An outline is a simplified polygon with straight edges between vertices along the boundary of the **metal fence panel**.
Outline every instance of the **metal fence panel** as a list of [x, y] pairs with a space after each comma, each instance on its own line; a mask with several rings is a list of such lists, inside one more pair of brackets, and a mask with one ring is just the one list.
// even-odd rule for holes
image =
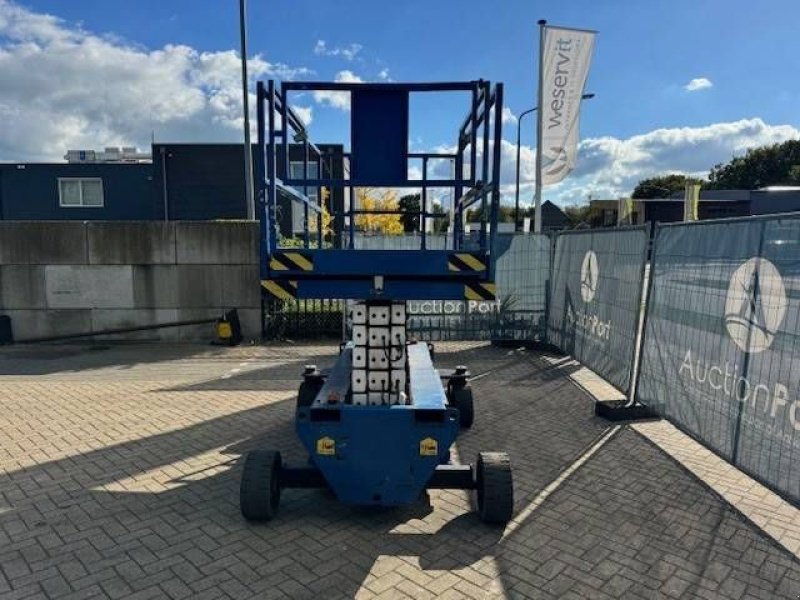
[[647, 227], [630, 228], [560, 233], [556, 240], [553, 267], [553, 280], [548, 323], [548, 341], [596, 372], [625, 392], [629, 391], [639, 318], [644, 264], [649, 237]]
[[775, 489], [796, 500], [800, 499], [800, 388], [797, 375], [800, 370], [800, 218], [781, 216], [662, 226], [657, 229], [651, 274], [652, 284], [648, 302], [637, 398], [727, 459]]
[[492, 340], [527, 341], [544, 339], [547, 289], [550, 272], [550, 257], [551, 241], [549, 236], [542, 234], [498, 234], [496, 246], [495, 280], [497, 291], [497, 300], [493, 302], [467, 301], [409, 301], [409, 334], [426, 341], [456, 340]]

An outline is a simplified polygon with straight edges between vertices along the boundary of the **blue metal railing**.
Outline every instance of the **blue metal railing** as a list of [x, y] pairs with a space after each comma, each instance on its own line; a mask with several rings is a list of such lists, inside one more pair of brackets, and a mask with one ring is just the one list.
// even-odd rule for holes
[[[429, 190], [433, 188], [449, 188], [453, 193], [452, 247], [460, 250], [464, 245], [464, 217], [469, 208], [479, 206], [480, 220], [479, 251], [492, 254], [498, 218], [503, 92], [502, 84], [491, 85], [488, 81], [421, 83], [380, 83], [282, 82], [278, 90], [274, 80], [257, 84], [258, 151], [256, 160], [261, 239], [262, 269], [266, 268], [266, 257], [279, 248], [281, 236], [278, 221], [278, 199], [281, 195], [302, 206], [304, 221], [302, 243], [305, 248], [312, 248], [311, 219], [316, 219], [316, 247], [323, 248], [323, 194], [317, 192], [315, 200], [309, 199], [309, 188], [328, 188], [330, 201], [328, 211], [332, 218], [335, 238], [353, 250], [357, 216], [368, 214], [416, 215], [421, 226], [420, 250], [428, 250], [427, 219], [448, 216], [430, 211]], [[456, 152], [406, 152], [405, 159], [422, 160], [422, 180], [389, 178], [364, 179], [334, 176], [334, 168], [323, 160], [326, 156], [310, 139], [309, 133], [301, 118], [289, 105], [287, 96], [290, 92], [329, 91], [349, 93], [358, 90], [385, 90], [405, 93], [458, 91], [471, 92], [471, 107], [458, 132]], [[353, 206], [356, 189], [364, 187], [420, 188], [421, 209], [412, 213], [400, 209], [369, 211]], [[289, 154], [291, 142], [302, 143], [302, 178], [291, 177]], [[430, 160], [448, 160], [453, 166], [452, 177], [429, 180]], [[343, 152], [333, 158], [347, 162], [353, 153]], [[316, 177], [310, 177], [309, 166], [314, 161], [317, 165]], [[349, 207], [344, 205], [343, 197], [348, 190], [352, 199]], [[341, 206], [334, 206], [334, 196], [341, 193]], [[491, 122], [494, 116], [494, 132]]]

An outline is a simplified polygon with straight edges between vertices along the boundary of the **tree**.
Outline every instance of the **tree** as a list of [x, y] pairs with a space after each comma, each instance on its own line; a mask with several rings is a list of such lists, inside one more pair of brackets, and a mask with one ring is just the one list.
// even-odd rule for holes
[[441, 203], [434, 201], [432, 205], [431, 213], [435, 215], [441, 215], [439, 216], [434, 216], [432, 225], [433, 229], [433, 233], [446, 233], [449, 226], [449, 214], [444, 209]]
[[[326, 187], [321, 187], [321, 218], [322, 224], [323, 242], [331, 242], [333, 238], [333, 229], [332, 224], [333, 218], [328, 208], [330, 193]], [[319, 221], [317, 214], [309, 210], [309, 233], [316, 236]]]
[[[378, 233], [392, 235], [401, 235], [404, 230], [399, 214], [386, 214], [368, 213], [357, 215], [355, 219], [355, 226], [362, 231], [370, 233]], [[359, 210], [372, 211], [400, 211], [395, 190], [378, 191], [373, 188], [356, 188], [356, 206]]]
[[727, 163], [715, 165], [711, 170], [709, 176], [709, 189], [755, 189], [772, 185], [800, 185], [800, 140], [791, 140], [786, 142], [748, 150], [744, 156], [734, 158]]
[[[513, 206], [500, 204], [498, 208], [498, 222], [514, 222], [514, 214], [515, 210]], [[481, 221], [482, 209], [479, 205], [475, 208], [469, 208], [466, 212], [467, 222], [476, 223]], [[525, 210], [523, 207], [520, 214], [521, 216], [525, 214]]]
[[669, 174], [669, 175], [653, 177], [641, 180], [636, 186], [631, 197], [635, 199], [645, 199], [670, 197], [672, 193], [684, 191], [687, 180], [696, 183], [703, 183], [700, 179], [688, 178], [684, 175], [680, 174]]
[[401, 197], [399, 201], [399, 208], [405, 213], [399, 216], [403, 225], [404, 231], [407, 233], [420, 231], [420, 220], [419, 216], [420, 208], [420, 194], [409, 194]]
[[589, 204], [582, 205], [565, 206], [564, 211], [570, 221], [572, 226], [578, 225], [582, 223], [591, 223], [598, 213], [598, 209], [594, 208]]

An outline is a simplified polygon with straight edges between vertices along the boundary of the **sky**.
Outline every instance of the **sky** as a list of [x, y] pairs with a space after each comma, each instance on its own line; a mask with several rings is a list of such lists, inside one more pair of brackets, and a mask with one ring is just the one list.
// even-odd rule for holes
[[[551, 24], [599, 31], [586, 90], [597, 96], [583, 105], [577, 168], [564, 182], [546, 188], [544, 196], [562, 205], [584, 203], [587, 198], [615, 198], [628, 195], [641, 178], [674, 172], [705, 176], [712, 166], [759, 145], [800, 138], [800, 37], [796, 35], [800, 21], [796, 0], [573, 0], [569, 2], [444, 0], [439, 1], [248, 0], [250, 89], [258, 79], [381, 81], [491, 80], [505, 83], [502, 201], [513, 202], [517, 115], [535, 104], [538, 39], [536, 20], [544, 18]], [[139, 0], [131, 2], [84, 0], [0, 0], [0, 161], [61, 161], [67, 149], [96, 149], [117, 145], [148, 147], [152, 136], [160, 142], [241, 141], [243, 126], [239, 55], [238, 2], [234, 0]], [[449, 94], [437, 99], [411, 97], [410, 146], [414, 151], [450, 147], [468, 106], [463, 96]], [[348, 103], [338, 96], [306, 94], [291, 99], [318, 142], [340, 142], [348, 120]], [[535, 149], [535, 120], [528, 116], [522, 123], [521, 200], [528, 205], [532, 199]]]

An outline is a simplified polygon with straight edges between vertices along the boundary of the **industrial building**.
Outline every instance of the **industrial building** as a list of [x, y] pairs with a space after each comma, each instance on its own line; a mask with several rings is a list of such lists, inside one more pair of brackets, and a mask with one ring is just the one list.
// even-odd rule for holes
[[[63, 163], [0, 163], [0, 220], [73, 220], [77, 221], [112, 220], [139, 221], [245, 219], [247, 215], [245, 199], [243, 148], [242, 144], [187, 144], [160, 143], [152, 145], [151, 153], [140, 153], [134, 148], [107, 148], [101, 152], [86, 150], [69, 151]], [[303, 230], [303, 211], [285, 197], [278, 204], [278, 217], [282, 235], [290, 236]], [[342, 146], [321, 144], [320, 149], [324, 152], [323, 177], [343, 178], [345, 166]], [[302, 169], [303, 144], [291, 144], [289, 150], [290, 170]], [[341, 190], [334, 190], [327, 209], [341, 213], [345, 200]], [[310, 162], [310, 175], [316, 176], [317, 163]], [[316, 199], [319, 189], [309, 189], [308, 196]]]
[[[726, 218], [800, 211], [800, 187], [788, 186], [772, 186], [755, 190], [701, 190], [698, 208], [698, 220]], [[643, 224], [649, 222], [674, 222], [683, 220], [684, 199], [682, 192], [677, 192], [668, 197], [647, 199], [633, 199], [631, 216], [623, 221], [633, 224]], [[617, 225], [621, 200], [590, 200], [591, 213], [590, 224], [594, 227], [612, 227]]]

